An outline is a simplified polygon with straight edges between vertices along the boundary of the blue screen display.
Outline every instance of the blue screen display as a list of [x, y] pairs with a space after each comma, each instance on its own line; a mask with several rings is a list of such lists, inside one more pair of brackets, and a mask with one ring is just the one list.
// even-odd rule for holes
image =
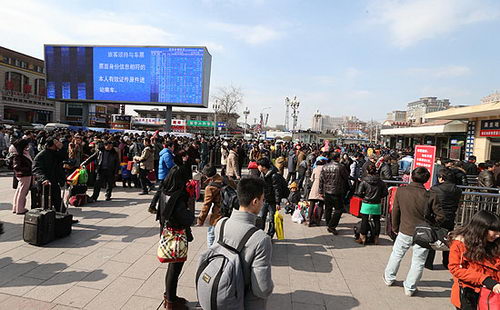
[[163, 103], [185, 105], [206, 105], [208, 98], [208, 91], [211, 57], [205, 48], [161, 47], [127, 47], [123, 46], [111, 47], [104, 46], [88, 47], [75, 47], [45, 46], [48, 87], [47, 96], [54, 99], [81, 100], [152, 103]]

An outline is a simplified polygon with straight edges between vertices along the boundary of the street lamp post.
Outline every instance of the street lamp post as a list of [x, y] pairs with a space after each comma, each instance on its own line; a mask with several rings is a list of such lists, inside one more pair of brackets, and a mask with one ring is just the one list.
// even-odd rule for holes
[[[294, 132], [296, 129], [298, 117], [298, 109], [300, 105], [300, 102], [298, 101], [296, 96], [295, 95], [293, 99], [291, 99], [287, 97], [286, 96], [285, 101], [288, 111], [288, 107], [292, 108], [293, 127], [292, 131]], [[288, 114], [287, 117], [288, 119]]]
[[212, 106], [214, 110], [214, 137], [218, 136], [217, 135], [216, 133], [217, 131], [217, 113], [220, 108], [220, 105], [219, 100], [215, 100], [215, 101]]
[[248, 108], [247, 106], [244, 111], [243, 112], [243, 113], [245, 117], [245, 126], [244, 133], [246, 137], [248, 125], [247, 120], [248, 116], [250, 113], [249, 109]]

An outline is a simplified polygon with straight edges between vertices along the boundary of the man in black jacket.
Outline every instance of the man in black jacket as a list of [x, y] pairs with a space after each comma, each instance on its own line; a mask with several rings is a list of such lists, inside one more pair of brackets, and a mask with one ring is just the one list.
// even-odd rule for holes
[[467, 175], [478, 175], [479, 173], [478, 166], [477, 168], [476, 161], [476, 156], [472, 155], [470, 156], [469, 157], [467, 162], [465, 165], [465, 171]]
[[[432, 187], [430, 191], [433, 193], [437, 194], [438, 199], [445, 216], [445, 220], [439, 225], [451, 232], [454, 228], [456, 214], [460, 201], [462, 190], [456, 186], [454, 173], [450, 169], [446, 168], [440, 170], [438, 173], [438, 184]], [[436, 251], [430, 250], [426, 263], [427, 269], [432, 269], [435, 253]], [[448, 264], [449, 251], [443, 251], [443, 258], [442, 263], [447, 270]]]
[[65, 158], [64, 154], [60, 151], [63, 145], [59, 140], [54, 137], [48, 137], [45, 143], [45, 149], [36, 156], [33, 161], [33, 174], [35, 177], [38, 184], [41, 184], [40, 190], [44, 190], [44, 187], [50, 185], [51, 191], [51, 204], [57, 212], [64, 212], [62, 203], [61, 192], [61, 186], [64, 186], [65, 178], [65, 174], [63, 168], [63, 161]]
[[275, 232], [274, 221], [274, 217], [277, 207], [279, 210], [281, 199], [286, 198], [286, 194], [284, 193], [283, 186], [286, 186], [286, 182], [282, 176], [278, 172], [277, 168], [273, 165], [269, 158], [265, 157], [257, 161], [258, 168], [261, 173], [261, 176], [264, 180], [266, 185], [264, 191], [264, 198], [265, 202], [263, 207], [260, 212], [259, 217], [263, 220], [257, 227], [264, 230], [267, 217], [269, 213], [269, 222], [268, 235], [272, 238]]
[[94, 187], [92, 198], [95, 201], [97, 201], [102, 187], [106, 185], [106, 201], [110, 201], [115, 180], [115, 176], [118, 172], [120, 168], [120, 164], [118, 155], [113, 146], [112, 142], [108, 140], [104, 144], [103, 148], [100, 149], [87, 159], [82, 165], [83, 166], [90, 162], [94, 160], [96, 161], [96, 171], [97, 177], [95, 182]]
[[478, 186], [490, 188], [495, 187], [495, 180], [493, 172], [494, 170], [494, 164], [492, 161], [488, 161], [484, 164], [485, 170], [481, 171], [478, 176]]
[[349, 178], [349, 169], [340, 163], [340, 153], [334, 153], [330, 163], [324, 166], [321, 172], [319, 186], [319, 192], [324, 197], [325, 209], [325, 218], [328, 227], [327, 230], [335, 235], [339, 234], [336, 229], [338, 225], [344, 209], [343, 203], [343, 199], [349, 188], [348, 180]]

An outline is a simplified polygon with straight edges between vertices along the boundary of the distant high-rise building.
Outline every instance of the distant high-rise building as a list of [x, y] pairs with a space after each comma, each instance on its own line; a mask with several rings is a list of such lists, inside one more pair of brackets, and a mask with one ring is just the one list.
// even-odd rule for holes
[[346, 124], [354, 122], [359, 121], [355, 116], [348, 116], [334, 117], [327, 115], [322, 115], [318, 110], [313, 116], [312, 126], [312, 130], [324, 133], [334, 133], [336, 130], [345, 129]]
[[437, 97], [422, 97], [417, 101], [408, 103], [407, 108], [407, 121], [418, 124], [425, 123], [426, 121], [424, 117], [426, 113], [435, 112], [448, 109], [450, 107], [450, 103], [449, 99], [437, 99]]
[[407, 116], [407, 112], [405, 111], [395, 110], [397, 111], [394, 111], [387, 113], [387, 119], [388, 121], [397, 122], [406, 122]]

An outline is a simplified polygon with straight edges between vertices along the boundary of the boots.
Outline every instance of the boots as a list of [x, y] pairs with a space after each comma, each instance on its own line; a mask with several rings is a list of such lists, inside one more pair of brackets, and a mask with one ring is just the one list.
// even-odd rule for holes
[[176, 301], [168, 301], [166, 297], [164, 295], [164, 308], [168, 310], [188, 310], [188, 307], [186, 306], [187, 300], [183, 298], [177, 298]]
[[356, 243], [363, 245], [365, 245], [366, 239], [366, 235], [363, 235], [361, 233], [359, 239], [355, 240]]

